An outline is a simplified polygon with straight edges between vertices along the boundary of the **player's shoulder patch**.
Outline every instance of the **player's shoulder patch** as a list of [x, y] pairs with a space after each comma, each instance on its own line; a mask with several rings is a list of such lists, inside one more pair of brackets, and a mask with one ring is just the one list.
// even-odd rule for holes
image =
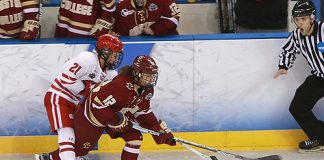
[[128, 82], [126, 82], [126, 88], [129, 90], [134, 90], [134, 85], [132, 83]]
[[96, 75], [95, 73], [89, 73], [89, 75], [88, 75], [90, 79], [94, 79]]
[[153, 93], [151, 92], [149, 93], [145, 96], [146, 101], [147, 100], [151, 100], [153, 96]]
[[151, 5], [150, 3], [148, 7], [149, 11], [154, 11], [158, 10], [158, 5], [154, 3], [151, 3]]

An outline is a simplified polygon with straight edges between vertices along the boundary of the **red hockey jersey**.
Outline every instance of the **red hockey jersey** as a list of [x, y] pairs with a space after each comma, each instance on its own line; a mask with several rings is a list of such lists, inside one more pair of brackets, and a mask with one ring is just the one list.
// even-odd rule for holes
[[113, 24], [114, 20], [113, 15], [116, 9], [115, 0], [62, 0], [61, 5], [59, 11], [58, 24], [57, 22], [56, 28], [55, 37], [85, 37], [89, 36], [89, 32], [96, 22], [97, 18], [103, 19]]
[[159, 124], [158, 121], [150, 108], [150, 101], [153, 96], [154, 90], [153, 88], [145, 90], [138, 94], [135, 90], [134, 78], [127, 76], [123, 75], [119, 75], [111, 81], [107, 81], [102, 83], [93, 89], [92, 92], [86, 101], [84, 114], [87, 119], [94, 125], [98, 127], [105, 127], [108, 122], [116, 122], [117, 118], [116, 112], [127, 113], [128, 116], [133, 119], [138, 120], [141, 125], [145, 125], [147, 127], [151, 127], [154, 125]]
[[12, 38], [17, 37], [22, 29], [24, 21], [25, 20], [33, 20], [38, 19], [39, 8], [39, 4], [38, 0], [0, 0], [0, 38]]
[[143, 34], [142, 30], [146, 24], [152, 29], [155, 35], [174, 35], [178, 34], [177, 30], [176, 30], [179, 23], [180, 11], [177, 5], [174, 0], [147, 0], [146, 4], [140, 9], [136, 8], [133, 0], [122, 0], [117, 4], [116, 15], [116, 21], [114, 29], [116, 33], [125, 36], [135, 36]]

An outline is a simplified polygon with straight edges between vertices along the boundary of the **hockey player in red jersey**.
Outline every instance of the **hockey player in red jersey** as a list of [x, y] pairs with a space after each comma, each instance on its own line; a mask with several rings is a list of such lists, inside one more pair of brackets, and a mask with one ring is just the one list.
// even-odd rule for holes
[[114, 31], [120, 35], [127, 36], [150, 35], [178, 35], [177, 29], [179, 22], [180, 15], [180, 11], [177, 5], [174, 0], [121, 0], [117, 5], [116, 13], [115, 18], [116, 16], [116, 21]]
[[0, 38], [6, 39], [9, 38], [13, 38], [17, 37], [22, 40], [30, 40], [34, 39], [38, 37], [39, 33], [40, 24], [38, 19], [39, 9], [39, 1], [37, 0], [17, 0], [13, 1], [5, 0], [1, 2], [0, 3]]
[[91, 36], [96, 38], [97, 37], [104, 34], [114, 34], [110, 31], [113, 27], [114, 21], [113, 15], [116, 9], [115, 0], [62, 0], [61, 5], [59, 11], [58, 21], [56, 26], [55, 37], [87, 37]]
[[[154, 93], [154, 87], [157, 81], [158, 75], [158, 67], [152, 57], [148, 56], [137, 56], [132, 65], [124, 67], [119, 75], [115, 77], [112, 81], [106, 81], [96, 85], [96, 86], [91, 92], [86, 102], [75, 114], [75, 134], [76, 136], [75, 151], [78, 156], [83, 156], [93, 149], [104, 131], [105, 131], [109, 134], [111, 138], [121, 138], [125, 141], [125, 145], [121, 154], [121, 160], [136, 160], [140, 152], [140, 148], [142, 141], [142, 134], [137, 130], [131, 128], [131, 121], [135, 121], [141, 126], [163, 133], [159, 136], [152, 136], [157, 144], [166, 144], [174, 146], [176, 141], [172, 141], [173, 135], [165, 122], [157, 120], [157, 119], [150, 107], [150, 101]], [[54, 160], [59, 160], [58, 153], [57, 151], [48, 156]]]
[[[82, 52], [77, 56], [66, 62], [61, 73], [56, 77], [53, 83], [45, 95], [44, 102], [51, 128], [52, 131], [58, 133], [59, 157], [63, 160], [73, 160], [76, 158], [74, 150], [75, 139], [74, 128], [74, 114], [77, 108], [77, 105], [81, 103], [83, 97], [87, 97], [93, 84], [106, 80], [110, 80], [118, 74], [115, 69], [120, 63], [123, 56], [123, 43], [116, 37], [107, 34], [99, 37], [97, 41], [96, 48], [91, 52], [88, 51]], [[36, 158], [40, 156], [36, 154]]]

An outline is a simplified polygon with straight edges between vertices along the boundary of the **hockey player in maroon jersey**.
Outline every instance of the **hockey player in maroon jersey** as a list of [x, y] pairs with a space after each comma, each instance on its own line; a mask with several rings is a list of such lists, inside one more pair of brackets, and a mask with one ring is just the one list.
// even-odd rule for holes
[[177, 29], [179, 22], [180, 15], [180, 11], [177, 5], [174, 0], [120, 0], [117, 6], [116, 13], [115, 18], [116, 16], [116, 21], [114, 31], [120, 35], [127, 36], [150, 35], [178, 35]]
[[[48, 117], [51, 127], [52, 132], [58, 132], [58, 140], [59, 152], [58, 156], [63, 160], [75, 160], [76, 156], [74, 150], [75, 139], [74, 128], [74, 114], [77, 108], [77, 105], [81, 103], [83, 97], [87, 97], [92, 85], [101, 81], [110, 80], [117, 75], [115, 68], [120, 64], [123, 54], [123, 43], [116, 37], [107, 34], [99, 37], [97, 41], [96, 48], [92, 52], [86, 51], [82, 52], [77, 56], [66, 62], [61, 73], [56, 78], [46, 94], [44, 100], [45, 107], [47, 111]], [[40, 160], [43, 155], [37, 155], [34, 156]]]
[[5, 0], [0, 3], [0, 38], [6, 39], [9, 38], [13, 38], [17, 37], [22, 40], [31, 40], [37, 38], [39, 34], [39, 30], [40, 24], [38, 19], [39, 9], [39, 1], [37, 0], [17, 0], [13, 1]]
[[[163, 133], [159, 136], [152, 136], [157, 144], [166, 144], [174, 146], [176, 142], [172, 141], [173, 135], [165, 122], [157, 120], [157, 119], [150, 107], [150, 101], [154, 93], [154, 87], [157, 81], [158, 75], [158, 67], [152, 57], [144, 55], [146, 56], [137, 56], [131, 66], [127, 66], [123, 68], [120, 74], [111, 81], [106, 81], [96, 85], [96, 86], [91, 92], [86, 102], [75, 114], [75, 133], [76, 137], [75, 150], [77, 156], [83, 156], [93, 149], [104, 131], [105, 131], [109, 134], [111, 138], [121, 138], [125, 141], [125, 145], [121, 154], [121, 160], [136, 160], [139, 154], [142, 141], [142, 134], [137, 130], [131, 128], [131, 121], [135, 121], [141, 126]], [[52, 157], [52, 160], [59, 160], [58, 152], [57, 151], [50, 154], [50, 156], [46, 156], [45, 160]]]
[[104, 34], [114, 34], [111, 32], [115, 19], [114, 21], [113, 15], [116, 9], [115, 0], [62, 0], [61, 5], [59, 11], [58, 21], [56, 25], [55, 37], [87, 37], [91, 36], [93, 37], [97, 37]]

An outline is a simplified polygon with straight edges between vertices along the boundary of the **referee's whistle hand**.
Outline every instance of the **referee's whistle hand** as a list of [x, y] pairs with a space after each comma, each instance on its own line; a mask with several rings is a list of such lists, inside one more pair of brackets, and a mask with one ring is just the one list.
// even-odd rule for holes
[[287, 70], [283, 69], [279, 69], [275, 74], [273, 78], [275, 79], [281, 75], [287, 75]]

